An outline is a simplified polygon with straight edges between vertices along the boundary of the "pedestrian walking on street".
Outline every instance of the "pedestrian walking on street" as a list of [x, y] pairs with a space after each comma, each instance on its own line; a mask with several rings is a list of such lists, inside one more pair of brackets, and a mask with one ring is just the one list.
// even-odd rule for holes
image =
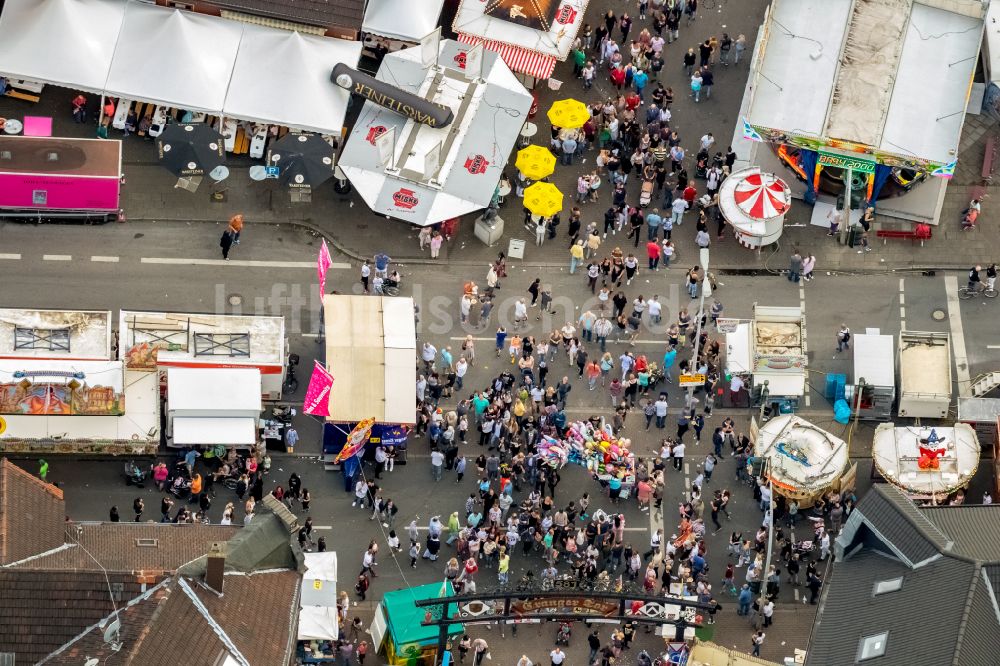
[[366, 259], [362, 265], [360, 271], [360, 280], [363, 287], [363, 292], [368, 295], [369, 292], [371, 269], [370, 261]]
[[841, 327], [836, 336], [837, 342], [837, 351], [838, 353], [850, 347], [849, 343], [851, 336], [850, 330], [845, 323], [841, 323]]
[[752, 655], [756, 657], [760, 657], [760, 648], [764, 641], [765, 637], [765, 633], [762, 631], [756, 631], [752, 637]]
[[228, 261], [229, 257], [228, 256], [235, 239], [231, 228], [227, 227], [221, 236], [220, 243], [223, 259]]
[[794, 250], [790, 258], [788, 280], [798, 284], [803, 270], [803, 259], [798, 250]]
[[244, 223], [244, 216], [241, 214], [237, 214], [232, 216], [229, 223], [229, 228], [233, 235], [233, 244], [240, 244], [240, 236]]
[[135, 516], [135, 522], [141, 522], [141, 517], [144, 511], [144, 503], [142, 499], [137, 497], [133, 503], [133, 509]]

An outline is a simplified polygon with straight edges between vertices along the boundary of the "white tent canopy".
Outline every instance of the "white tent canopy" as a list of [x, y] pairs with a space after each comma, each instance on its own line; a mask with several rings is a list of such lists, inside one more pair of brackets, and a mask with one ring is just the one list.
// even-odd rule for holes
[[350, 93], [331, 82], [329, 77], [334, 64], [341, 62], [350, 64], [358, 62], [362, 47], [361, 43], [293, 33], [247, 24], [233, 70], [224, 109], [227, 116], [258, 122], [282, 124], [321, 133], [331, 133], [331, 119], [341, 119], [335, 124], [342, 125]]
[[305, 553], [304, 557], [306, 569], [301, 586], [298, 640], [334, 640], [338, 637], [337, 594], [337, 552], [328, 551], [321, 553]]
[[152, 5], [129, 2], [105, 90], [108, 95], [129, 99], [142, 100], [208, 113], [217, 113], [223, 109], [235, 59], [244, 29], [239, 23], [177, 10], [168, 10]]
[[120, 0], [6, 0], [0, 19], [0, 73], [11, 78], [37, 80], [99, 94], [104, 88], [124, 14], [125, 4]]
[[128, 0], [8, 0], [0, 17], [0, 74], [10, 77], [34, 80], [61, 86], [250, 121], [276, 124], [326, 134], [341, 134], [349, 94], [329, 80], [330, 70], [339, 62], [356, 67], [362, 47], [359, 42], [312, 36]]
[[417, 2], [410, 0], [369, 0], [362, 27], [364, 32], [409, 42], [417, 42], [436, 28], [440, 16], [443, 0], [424, 0]]

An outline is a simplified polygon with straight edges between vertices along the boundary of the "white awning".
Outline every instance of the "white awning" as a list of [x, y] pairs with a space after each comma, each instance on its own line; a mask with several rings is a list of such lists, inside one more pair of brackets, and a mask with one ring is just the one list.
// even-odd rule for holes
[[246, 25], [225, 103], [225, 116], [257, 122], [279, 124], [323, 134], [340, 135], [349, 99], [349, 92], [331, 82], [329, 76], [334, 65], [342, 62], [354, 67], [359, 60], [362, 47], [361, 43]]
[[35, 80], [99, 94], [104, 88], [125, 11], [125, 4], [119, 0], [6, 0], [0, 19], [0, 73], [10, 78]]
[[253, 446], [256, 442], [256, 419], [246, 417], [238, 418], [226, 418], [222, 417], [210, 418], [184, 417], [174, 417], [173, 422], [173, 435], [172, 442], [174, 446], [203, 445], [224, 445]]
[[422, 0], [418, 3], [411, 0], [368, 0], [368, 5], [366, 10], [362, 27], [363, 32], [410, 42], [418, 42], [425, 36], [434, 30], [440, 17], [443, 0]]
[[245, 416], [258, 415], [261, 410], [261, 374], [257, 368], [189, 368], [167, 367], [167, 395], [169, 412], [184, 416]]
[[298, 628], [298, 641], [321, 640], [336, 640], [339, 634], [337, 612], [336, 607], [306, 606], [300, 609]]
[[[215, 114], [222, 112], [244, 26], [238, 23], [199, 14], [130, 1], [127, 5], [124, 21], [105, 88], [106, 94]], [[260, 95], [269, 95], [271, 91], [260, 89]]]
[[763, 386], [764, 381], [768, 381], [768, 392], [771, 397], [794, 396], [800, 396], [804, 395], [805, 383], [805, 376], [804, 372], [783, 374], [777, 373], [766, 373], [758, 372], [753, 375], [753, 380], [755, 385]]

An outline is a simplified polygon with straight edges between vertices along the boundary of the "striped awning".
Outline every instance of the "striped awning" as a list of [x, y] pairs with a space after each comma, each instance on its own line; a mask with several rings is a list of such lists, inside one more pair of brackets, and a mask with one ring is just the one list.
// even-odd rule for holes
[[484, 48], [494, 51], [499, 55], [512, 71], [528, 75], [540, 79], [547, 79], [552, 75], [556, 62], [555, 58], [532, 50], [478, 37], [464, 33], [458, 32], [458, 41], [470, 45], [483, 44]]

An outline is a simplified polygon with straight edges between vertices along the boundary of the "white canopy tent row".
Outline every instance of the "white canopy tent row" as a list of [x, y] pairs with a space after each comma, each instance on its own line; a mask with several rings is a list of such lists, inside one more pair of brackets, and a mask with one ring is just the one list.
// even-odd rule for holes
[[410, 0], [368, 0], [362, 27], [362, 32], [376, 35], [400, 42], [417, 43], [437, 27], [444, 0], [421, 0], [417, 2]]
[[350, 94], [329, 81], [330, 70], [337, 62], [356, 66], [361, 54], [361, 43], [253, 25], [132, 0], [7, 0], [0, 16], [0, 75], [15, 79], [26, 79], [129, 100], [142, 100], [169, 107], [333, 135], [341, 134]]

